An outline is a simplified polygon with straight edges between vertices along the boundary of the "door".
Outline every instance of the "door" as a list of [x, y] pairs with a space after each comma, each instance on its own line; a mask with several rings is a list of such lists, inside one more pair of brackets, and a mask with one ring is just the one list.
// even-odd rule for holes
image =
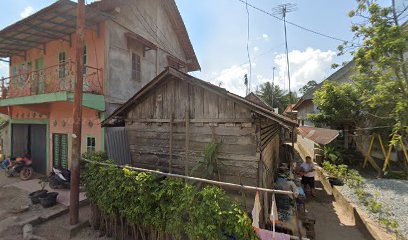
[[11, 157], [19, 157], [24, 156], [27, 152], [28, 154], [28, 145], [29, 125], [27, 124], [12, 124], [12, 142], [11, 140], [12, 146]]
[[12, 124], [12, 150], [11, 157], [22, 157], [26, 155], [30, 155], [32, 159], [32, 165], [36, 173], [46, 174], [47, 167], [46, 144], [47, 139], [46, 136], [46, 125], [40, 124]]
[[35, 60], [35, 73], [37, 84], [37, 94], [43, 94], [45, 90], [45, 82], [44, 69], [44, 60], [42, 57]]
[[46, 134], [46, 125], [38, 124], [32, 124], [34, 125], [30, 125], [30, 147], [33, 167], [36, 173], [46, 174], [47, 168], [46, 143], [47, 139]]
[[53, 134], [53, 165], [54, 167], [67, 169], [68, 167], [68, 135], [66, 134]]

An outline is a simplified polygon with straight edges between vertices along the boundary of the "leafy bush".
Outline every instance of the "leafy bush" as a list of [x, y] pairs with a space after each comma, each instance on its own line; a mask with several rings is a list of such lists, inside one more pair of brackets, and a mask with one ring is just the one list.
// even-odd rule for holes
[[206, 146], [204, 150], [204, 155], [203, 159], [198, 162], [194, 167], [192, 170], [192, 174], [196, 176], [201, 177], [208, 179], [215, 179], [215, 176], [217, 176], [218, 181], [220, 177], [219, 173], [219, 169], [221, 164], [218, 160], [218, 155], [219, 149], [223, 143], [219, 142], [213, 141], [206, 145]]
[[334, 164], [342, 164], [343, 162], [343, 154], [340, 150], [333, 146], [324, 146], [320, 149], [323, 151], [324, 160]]
[[113, 163], [109, 160], [105, 160], [104, 156], [100, 154], [95, 154], [87, 157], [94, 162], [87, 164], [83, 180], [86, 190], [86, 194], [92, 205], [92, 215], [91, 222], [94, 227], [99, 229], [109, 236], [122, 237], [129, 235], [136, 239], [181, 239], [187, 237], [191, 239], [227, 239], [227, 236], [235, 235], [238, 239], [258, 239], [251, 225], [251, 221], [238, 204], [231, 201], [223, 190], [217, 187], [207, 186], [200, 190], [179, 179], [168, 178], [164, 179], [154, 174], [132, 171], [126, 168], [119, 168], [115, 166], [102, 166], [97, 163]]

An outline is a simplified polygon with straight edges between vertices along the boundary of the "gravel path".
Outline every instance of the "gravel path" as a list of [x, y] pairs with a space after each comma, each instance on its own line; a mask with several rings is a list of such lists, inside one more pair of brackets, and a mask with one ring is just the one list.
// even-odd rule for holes
[[[382, 204], [382, 208], [386, 210], [393, 215], [392, 216], [391, 219], [395, 219], [399, 224], [400, 230], [403, 236], [408, 236], [408, 180], [384, 179], [367, 179], [366, 184], [365, 191], [373, 196]], [[352, 189], [351, 189], [346, 185], [340, 188], [341, 192], [363, 209], [372, 219], [377, 220], [380, 215], [373, 213], [367, 209], [364, 205], [360, 203], [358, 198]]]

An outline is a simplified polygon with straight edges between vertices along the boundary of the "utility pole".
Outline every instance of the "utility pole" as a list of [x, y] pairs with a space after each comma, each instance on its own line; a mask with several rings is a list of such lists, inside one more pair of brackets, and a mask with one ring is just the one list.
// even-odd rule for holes
[[274, 98], [274, 94], [275, 88], [274, 83], [275, 73], [274, 75], [276, 67], [274, 67], [272, 68], [273, 72], [272, 87], [272, 104], [271, 102], [272, 106], [271, 106], [273, 109]]
[[286, 25], [286, 15], [288, 12], [292, 12], [296, 10], [296, 6], [297, 5], [288, 3], [289, 4], [284, 4], [277, 6], [279, 7], [274, 8], [274, 13], [277, 14], [282, 15], [282, 17], [284, 25], [285, 47], [286, 51], [287, 69], [288, 80], [289, 86], [288, 84], [289, 94], [289, 102], [291, 105], [292, 101], [291, 85], [290, 72], [290, 68], [288, 50], [287, 32]]
[[76, 77], [74, 91], [73, 120], [74, 118], [73, 129], [71, 169], [70, 199], [70, 224], [74, 225], [78, 223], [79, 211], [79, 195], [80, 173], [81, 144], [82, 128], [82, 104], [83, 82], [83, 76], [84, 60], [83, 56], [84, 52], [84, 38], [85, 16], [85, 5], [84, 0], [78, 0], [77, 8], [76, 39]]

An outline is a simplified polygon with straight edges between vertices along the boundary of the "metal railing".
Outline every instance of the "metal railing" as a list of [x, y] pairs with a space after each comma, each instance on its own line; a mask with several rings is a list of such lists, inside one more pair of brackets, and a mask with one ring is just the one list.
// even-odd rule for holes
[[[0, 79], [1, 83], [1, 99], [10, 98], [28, 96], [65, 91], [73, 92], [74, 90], [76, 63], [71, 61], [67, 61], [62, 63], [37, 70], [33, 71], [22, 71], [19, 73], [9, 77]], [[103, 79], [102, 70], [97, 68], [85, 65], [83, 72], [84, 73], [83, 90], [84, 93], [103, 94], [102, 77]]]

